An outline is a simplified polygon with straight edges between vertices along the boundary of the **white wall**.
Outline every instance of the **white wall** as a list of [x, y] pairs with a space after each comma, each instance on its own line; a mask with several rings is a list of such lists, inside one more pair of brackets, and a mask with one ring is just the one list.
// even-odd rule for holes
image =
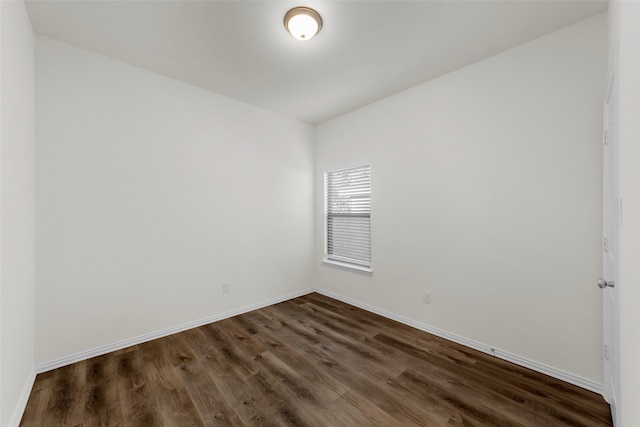
[[[335, 293], [496, 348], [597, 383], [602, 383], [601, 294], [595, 283], [601, 271], [601, 129], [606, 57], [606, 16], [602, 14], [318, 126], [316, 162], [316, 258], [318, 286]], [[320, 264], [323, 253], [323, 171], [368, 162], [372, 164], [372, 278]], [[432, 305], [421, 303], [421, 290], [432, 291]]]
[[0, 112], [0, 314], [0, 393], [1, 397], [0, 414], [0, 425], [7, 426], [21, 414], [33, 380], [34, 344], [34, 302], [35, 212], [34, 189], [34, 53], [32, 28], [22, 1], [1, 1], [0, 6], [1, 23], [0, 86], [1, 90]]
[[618, 49], [619, 89], [620, 96], [619, 105], [620, 169], [619, 173], [620, 193], [622, 200], [622, 224], [620, 230], [620, 269], [619, 273], [620, 329], [620, 362], [621, 388], [618, 392], [616, 421], [618, 426], [636, 426], [640, 424], [640, 339], [638, 329], [640, 321], [640, 118], [640, 1], [611, 1], [609, 5], [609, 64], [613, 61], [614, 52]]
[[[40, 363], [284, 295], [310, 287], [313, 256], [313, 127], [38, 35], [36, 42], [36, 178], [37, 234], [36, 362]], [[231, 294], [221, 294], [222, 282], [231, 281]]]

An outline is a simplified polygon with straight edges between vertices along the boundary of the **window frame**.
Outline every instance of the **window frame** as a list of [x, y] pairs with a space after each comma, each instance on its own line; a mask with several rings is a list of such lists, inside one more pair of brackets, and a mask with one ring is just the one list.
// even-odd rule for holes
[[[372, 182], [371, 163], [365, 163], [358, 166], [327, 170], [324, 173], [324, 256], [323, 263], [370, 274], [372, 273]], [[330, 201], [329, 188], [330, 175], [342, 172], [362, 169], [366, 169], [368, 181], [368, 210], [366, 218], [368, 218], [368, 260], [353, 258], [348, 258], [334, 254], [330, 254], [329, 241], [331, 240], [329, 234], [329, 221], [330, 217], [329, 208]]]

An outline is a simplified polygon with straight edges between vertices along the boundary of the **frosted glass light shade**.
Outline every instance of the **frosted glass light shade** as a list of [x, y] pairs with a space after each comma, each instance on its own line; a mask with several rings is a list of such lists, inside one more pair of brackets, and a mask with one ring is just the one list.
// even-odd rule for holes
[[307, 41], [314, 37], [322, 27], [322, 20], [319, 14], [315, 10], [304, 7], [297, 7], [288, 11], [285, 16], [284, 23], [285, 27], [295, 39], [302, 41]]

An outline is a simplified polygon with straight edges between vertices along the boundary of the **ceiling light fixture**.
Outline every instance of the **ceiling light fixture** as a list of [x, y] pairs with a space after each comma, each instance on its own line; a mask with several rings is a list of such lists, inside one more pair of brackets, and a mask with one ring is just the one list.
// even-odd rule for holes
[[296, 7], [287, 12], [284, 18], [284, 23], [285, 27], [295, 39], [302, 41], [306, 41], [311, 39], [319, 32], [322, 27], [322, 18], [315, 10], [305, 7]]

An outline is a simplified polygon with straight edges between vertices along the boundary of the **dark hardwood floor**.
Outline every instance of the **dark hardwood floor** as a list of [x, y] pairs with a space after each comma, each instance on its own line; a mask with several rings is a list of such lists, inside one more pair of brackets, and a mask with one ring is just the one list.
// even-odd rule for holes
[[384, 425], [392, 426], [610, 426], [609, 407], [599, 395], [420, 331], [318, 294], [311, 294], [299, 298], [37, 375], [21, 426], [360, 426]]

